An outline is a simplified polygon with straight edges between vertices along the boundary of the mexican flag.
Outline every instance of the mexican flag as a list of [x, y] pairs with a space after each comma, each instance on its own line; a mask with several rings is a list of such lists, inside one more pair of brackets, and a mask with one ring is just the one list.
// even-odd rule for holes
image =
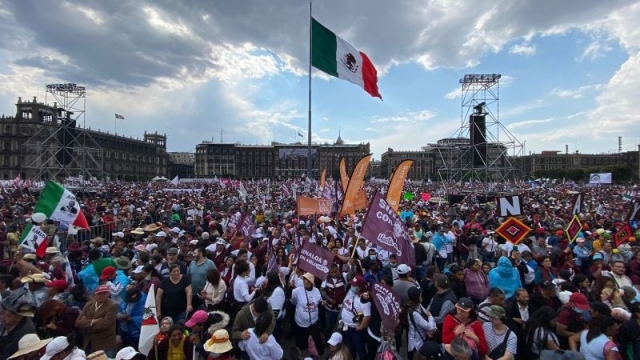
[[157, 319], [157, 311], [156, 306], [154, 285], [152, 283], [145, 302], [142, 319], [138, 348], [141, 354], [147, 356], [154, 345], [155, 337], [160, 331]]
[[377, 80], [377, 71], [365, 53], [359, 51], [351, 45], [318, 22], [312, 18], [312, 57], [311, 62], [314, 67], [328, 74], [338, 78], [343, 79], [360, 86], [368, 93], [374, 97], [382, 98], [378, 91]]
[[[42, 191], [34, 209], [34, 213], [42, 213], [49, 219], [59, 222], [64, 227], [73, 227], [89, 229], [88, 223], [74, 195], [60, 184], [50, 180], [46, 184]], [[47, 235], [39, 226], [29, 223], [22, 234], [20, 241], [21, 246], [35, 252], [38, 256], [43, 257], [45, 253], [48, 243]]]

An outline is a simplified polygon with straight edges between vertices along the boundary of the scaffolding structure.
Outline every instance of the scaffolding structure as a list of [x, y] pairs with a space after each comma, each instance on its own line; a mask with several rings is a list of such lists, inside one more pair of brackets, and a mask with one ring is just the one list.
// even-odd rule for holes
[[67, 178], [72, 177], [89, 180], [90, 179], [103, 179], [103, 152], [102, 148], [86, 129], [86, 88], [73, 83], [66, 83], [62, 84], [46, 84], [46, 92], [45, 103], [48, 103], [49, 96], [53, 97], [55, 113], [51, 121], [44, 121], [43, 126], [39, 126], [36, 131], [22, 146], [22, 173], [36, 182], [50, 179], [62, 181]]
[[461, 86], [461, 125], [451, 138], [440, 141], [436, 148], [440, 159], [439, 176], [443, 182], [458, 181], [502, 182], [519, 177], [516, 157], [523, 155], [523, 146], [507, 128], [499, 122], [499, 84], [501, 74], [466, 74], [459, 82]]

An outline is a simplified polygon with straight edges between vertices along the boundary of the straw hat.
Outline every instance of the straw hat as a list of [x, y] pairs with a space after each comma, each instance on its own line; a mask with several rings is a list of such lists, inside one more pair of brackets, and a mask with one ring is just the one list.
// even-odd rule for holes
[[144, 235], [144, 231], [143, 229], [138, 227], [138, 228], [134, 229], [136, 230], [130, 231], [130, 234], [140, 235]]
[[214, 332], [210, 339], [203, 345], [204, 351], [212, 352], [218, 354], [223, 354], [233, 349], [233, 347], [230, 341], [228, 331], [223, 329], [221, 329]]
[[40, 273], [34, 273], [36, 274], [32, 274], [22, 277], [21, 279], [21, 283], [42, 283], [46, 283], [48, 279], [42, 274]]
[[105, 352], [100, 350], [87, 355], [86, 359], [89, 360], [109, 360]]
[[7, 359], [12, 359], [38, 350], [42, 348], [48, 344], [52, 340], [50, 339], [40, 340], [36, 334], [26, 334], [19, 340], [18, 345], [18, 350]]
[[91, 243], [100, 244], [104, 244], [104, 239], [101, 237], [97, 237], [95, 238], [90, 240]]
[[144, 227], [143, 230], [145, 232], [154, 232], [160, 229], [160, 227], [154, 223], [155, 224], [151, 224]]

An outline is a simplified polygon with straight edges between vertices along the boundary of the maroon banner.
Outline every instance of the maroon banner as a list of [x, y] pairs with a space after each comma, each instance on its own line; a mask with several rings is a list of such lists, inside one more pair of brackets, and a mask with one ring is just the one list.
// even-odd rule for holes
[[365, 218], [361, 235], [363, 237], [374, 244], [389, 252], [397, 254], [399, 263], [415, 267], [415, 251], [412, 242], [404, 225], [397, 214], [393, 209], [386, 201], [378, 191], [374, 196]]
[[297, 265], [299, 268], [312, 274], [317, 278], [322, 280], [326, 280], [331, 266], [334, 260], [334, 254], [330, 251], [323, 248], [322, 247], [310, 242], [305, 242], [300, 249], [298, 259]]
[[370, 294], [381, 317], [382, 322], [387, 330], [395, 329], [400, 318], [401, 307], [399, 298], [395, 293], [392, 288], [386, 285], [374, 282], [370, 288]]
[[[251, 218], [248, 213], [244, 218], [241, 224], [240, 223], [239, 231], [247, 238], [254, 234], [256, 230], [256, 228], [252, 221], [251, 222]], [[261, 238], [260, 241], [262, 240]]]

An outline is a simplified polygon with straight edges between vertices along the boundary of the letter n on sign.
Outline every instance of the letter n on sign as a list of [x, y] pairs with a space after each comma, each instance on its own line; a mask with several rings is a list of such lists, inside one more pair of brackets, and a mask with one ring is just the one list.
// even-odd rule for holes
[[522, 204], [521, 197], [517, 195], [500, 197], [496, 199], [497, 206], [497, 212], [500, 217], [519, 216], [523, 214], [523, 208]]

